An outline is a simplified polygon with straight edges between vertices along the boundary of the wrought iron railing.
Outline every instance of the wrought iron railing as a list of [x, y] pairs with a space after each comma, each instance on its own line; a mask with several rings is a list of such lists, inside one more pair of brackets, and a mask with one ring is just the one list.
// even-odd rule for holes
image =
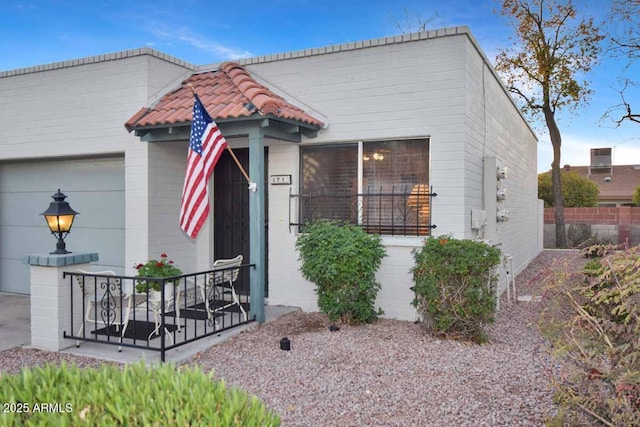
[[385, 235], [424, 236], [430, 235], [432, 229], [437, 228], [431, 221], [432, 198], [438, 195], [426, 185], [412, 185], [410, 186], [396, 186], [380, 187], [375, 190], [371, 189], [364, 193], [358, 193], [348, 190], [336, 191], [329, 193], [314, 193], [290, 194], [290, 213], [289, 222], [290, 226], [298, 226], [302, 231], [305, 224], [321, 219], [333, 219], [361, 226], [368, 232]]
[[[164, 278], [143, 278], [135, 276], [121, 276], [104, 273], [65, 272], [64, 277], [70, 279], [71, 293], [71, 331], [64, 331], [63, 337], [77, 340], [78, 347], [83, 341], [104, 343], [124, 347], [131, 347], [159, 351], [164, 362], [166, 351], [255, 320], [255, 316], [250, 315], [249, 286], [242, 271], [256, 267], [252, 263], [238, 266]], [[158, 282], [160, 290], [142, 290], [140, 285], [148, 282]]]

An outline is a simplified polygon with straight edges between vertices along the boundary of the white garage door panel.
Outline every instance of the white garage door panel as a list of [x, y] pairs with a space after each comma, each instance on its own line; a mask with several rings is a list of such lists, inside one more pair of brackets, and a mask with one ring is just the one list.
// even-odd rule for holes
[[58, 188], [68, 196], [66, 200], [80, 214], [76, 217], [71, 234], [66, 238], [67, 250], [74, 252], [98, 252], [100, 260], [95, 264], [94, 269], [108, 269], [124, 273], [124, 158], [117, 158], [38, 161], [0, 164], [0, 291], [23, 293], [29, 293], [29, 267], [21, 263], [26, 254], [45, 253], [55, 250], [56, 240], [49, 231], [41, 214], [47, 207]]
[[[10, 259], [4, 259], [2, 265], [2, 272], [0, 272], [0, 276], [2, 277], [2, 281], [11, 284], [24, 283], [24, 271], [25, 266], [22, 262], [22, 260]], [[8, 287], [8, 289], [0, 288], [0, 291], [18, 293], [30, 293], [30, 289], [28, 287], [26, 290], [21, 287]]]
[[[55, 244], [56, 240], [52, 237], [50, 232], [47, 227], [4, 226], [0, 228], [0, 259], [16, 259], [21, 262], [23, 256], [28, 254], [48, 252], [55, 250]], [[42, 236], [43, 232], [48, 237], [47, 242], [51, 239], [51, 244], [43, 248], [39, 242], [43, 241]], [[22, 256], [16, 256], [16, 254], [22, 254]]]
[[[124, 256], [124, 230], [108, 229], [82, 229], [76, 230], [74, 226], [69, 237], [65, 240], [67, 250], [74, 252], [99, 252], [99, 261], [95, 263], [95, 270], [100, 269], [96, 266], [100, 266], [105, 270], [112, 270], [119, 274], [124, 274], [123, 264]], [[55, 250], [56, 240], [51, 236], [51, 241], [50, 248], [47, 248], [47, 252]], [[118, 250], [112, 250], [107, 248], [121, 248]], [[101, 250], [98, 247], [106, 249]]]
[[71, 235], [76, 233], [76, 229], [94, 229], [98, 228], [103, 229], [121, 229], [124, 234], [124, 192], [122, 191], [68, 192], [63, 190], [71, 207], [80, 214], [75, 217]]
[[25, 192], [44, 192], [49, 198], [60, 187], [65, 194], [74, 191], [124, 190], [124, 158], [100, 158], [100, 159], [37, 161], [26, 163], [10, 163], [0, 166], [0, 191], [6, 191], [11, 190]]

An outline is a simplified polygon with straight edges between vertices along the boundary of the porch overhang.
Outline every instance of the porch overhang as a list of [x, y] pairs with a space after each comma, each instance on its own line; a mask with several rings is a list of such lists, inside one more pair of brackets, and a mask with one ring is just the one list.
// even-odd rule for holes
[[[294, 143], [300, 143], [303, 136], [307, 138], [316, 138], [321, 126], [283, 118], [258, 116], [250, 116], [220, 120], [216, 122], [224, 138], [243, 137], [250, 135], [250, 130], [257, 127], [262, 129], [264, 137], [276, 139]], [[136, 127], [132, 128], [141, 141], [152, 142], [161, 142], [181, 140], [189, 141], [191, 121], [187, 122]]]
[[141, 108], [124, 125], [129, 132], [133, 131], [144, 141], [188, 140], [192, 116], [193, 94], [197, 93], [208, 114], [215, 120], [225, 138], [249, 134], [246, 129], [258, 127], [262, 129], [265, 136], [293, 142], [300, 142], [303, 136], [311, 138], [317, 136], [318, 130], [327, 127], [326, 118], [322, 119], [300, 107], [303, 103], [297, 100], [286, 99], [267, 87], [257, 82], [245, 68], [236, 63], [227, 62], [220, 65], [218, 70], [194, 74], [188, 78], [172, 91], [164, 95], [151, 106]]
[[125, 128], [146, 142], [188, 142], [190, 137], [194, 91], [209, 114], [215, 121], [225, 139], [246, 137], [249, 145], [249, 176], [253, 181], [249, 198], [249, 229], [250, 263], [255, 266], [250, 275], [251, 314], [259, 322], [265, 322], [264, 305], [266, 274], [266, 243], [265, 218], [266, 206], [264, 173], [265, 169], [264, 140], [270, 138], [300, 144], [302, 137], [315, 138], [319, 130], [327, 126], [326, 121], [313, 116], [299, 106], [300, 102], [293, 103], [254, 80], [250, 73], [240, 65], [231, 62], [221, 64], [218, 70], [193, 75], [171, 92], [164, 95], [152, 107], [143, 107], [125, 123]]

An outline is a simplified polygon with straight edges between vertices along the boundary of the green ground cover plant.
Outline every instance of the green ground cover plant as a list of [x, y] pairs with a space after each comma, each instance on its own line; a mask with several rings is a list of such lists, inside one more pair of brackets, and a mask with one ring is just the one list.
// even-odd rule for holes
[[223, 426], [277, 426], [281, 423], [278, 415], [266, 409], [263, 403], [240, 390], [226, 387], [223, 381], [216, 381], [196, 368], [177, 368], [170, 363], [148, 368], [143, 362], [122, 367], [106, 364], [98, 368], [79, 368], [74, 365], [46, 365], [41, 367], [25, 368], [15, 375], [2, 374], [0, 378], [0, 389], [1, 403], [5, 406], [0, 414], [0, 426], [43, 426], [47, 425], [66, 426], [86, 425], [91, 426], [137, 425], [152, 426], [181, 426], [200, 425]]

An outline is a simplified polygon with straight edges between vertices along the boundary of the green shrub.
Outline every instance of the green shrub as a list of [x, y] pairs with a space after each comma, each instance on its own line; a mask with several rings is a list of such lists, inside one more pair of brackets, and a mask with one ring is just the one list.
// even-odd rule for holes
[[[599, 190], [597, 185], [584, 176], [580, 175], [574, 171], [568, 172], [561, 171], [561, 184], [565, 202], [565, 207], [597, 207]], [[538, 176], [538, 198], [544, 201], [544, 205], [546, 208], [554, 206], [552, 187], [552, 178], [550, 173], [543, 173]]]
[[[640, 426], [640, 315], [640, 246], [635, 248], [608, 254], [600, 260], [592, 260], [585, 264], [582, 277], [568, 278], [559, 277], [551, 283], [547, 291], [549, 300], [555, 302], [546, 308], [542, 318], [541, 329], [552, 343], [557, 357], [563, 364], [562, 374], [552, 379], [556, 389], [555, 398], [562, 408], [554, 422], [559, 425], [591, 425]], [[547, 328], [552, 321], [561, 327]], [[556, 310], [558, 306], [565, 307], [561, 313]]]
[[602, 269], [603, 267], [601, 261], [598, 259], [593, 259], [589, 261], [584, 265], [583, 270], [584, 274], [588, 277], [595, 277], [601, 274], [602, 273]]
[[456, 240], [448, 236], [428, 237], [420, 249], [413, 252], [415, 264], [411, 271], [415, 285], [412, 289], [416, 295], [412, 303], [418, 310], [427, 329], [435, 335], [472, 340], [479, 343], [486, 341], [486, 335], [483, 329], [483, 324], [493, 322], [496, 301], [494, 293], [496, 277], [493, 269], [500, 261], [500, 250], [481, 242], [469, 240]]
[[636, 187], [632, 200], [634, 205], [635, 206], [640, 206], [640, 186]]
[[296, 244], [302, 263], [300, 269], [304, 278], [315, 283], [319, 309], [333, 321], [340, 319], [347, 323], [368, 323], [375, 320], [383, 312], [375, 307], [375, 302], [380, 285], [375, 279], [375, 275], [386, 253], [379, 236], [365, 233], [360, 227], [349, 225], [342, 225], [336, 222], [323, 220], [305, 226], [304, 233], [298, 237]]
[[176, 368], [172, 365], [164, 365], [148, 368], [142, 363], [121, 367], [106, 365], [96, 369], [81, 369], [73, 365], [49, 365], [33, 368], [25, 368], [15, 375], [2, 374], [0, 378], [0, 389], [1, 403], [6, 406], [0, 414], [0, 426], [25, 425], [49, 425], [64, 426], [87, 425], [138, 425], [161, 426], [211, 425], [220, 426], [276, 426], [280, 424], [279, 416], [267, 410], [259, 400], [239, 390], [227, 388], [222, 381], [214, 381], [197, 368]]

